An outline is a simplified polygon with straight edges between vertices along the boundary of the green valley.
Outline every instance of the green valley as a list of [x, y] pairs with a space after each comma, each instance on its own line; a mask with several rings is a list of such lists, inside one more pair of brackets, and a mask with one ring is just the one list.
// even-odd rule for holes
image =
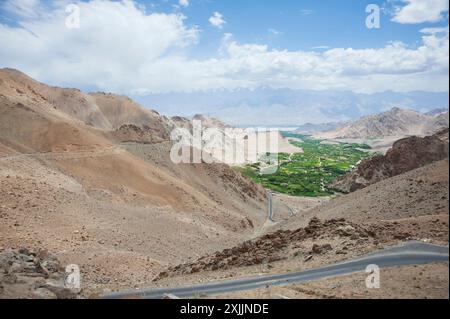
[[269, 189], [278, 192], [296, 196], [306, 196], [311, 197], [328, 196], [335, 193], [329, 186], [336, 178], [344, 174], [353, 168], [360, 161], [373, 155], [370, 146], [365, 144], [345, 143], [331, 143], [321, 140], [315, 139], [309, 136], [287, 132], [282, 133], [286, 138], [290, 138], [290, 143], [298, 147], [303, 149], [303, 153], [298, 153], [292, 154], [282, 153], [278, 154], [279, 167], [277, 173], [265, 175], [260, 173], [262, 164], [258, 163], [236, 168], [247, 177]]

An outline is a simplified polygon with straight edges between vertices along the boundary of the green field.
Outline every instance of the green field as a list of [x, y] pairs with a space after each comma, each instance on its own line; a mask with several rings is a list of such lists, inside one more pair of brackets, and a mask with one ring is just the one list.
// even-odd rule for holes
[[304, 153], [298, 153], [290, 155], [285, 153], [280, 153], [278, 157], [280, 163], [278, 171], [275, 174], [265, 175], [260, 174], [260, 170], [261, 164], [259, 163], [236, 168], [246, 176], [267, 188], [278, 192], [296, 196], [306, 196], [311, 197], [328, 196], [334, 194], [333, 189], [329, 188], [329, 184], [337, 178], [347, 172], [361, 160], [372, 156], [371, 147], [365, 144], [350, 144], [346, 143], [330, 144], [324, 144], [322, 140], [318, 140], [309, 136], [284, 132], [284, 136], [300, 139], [301, 141], [291, 141], [292, 144], [303, 149]]

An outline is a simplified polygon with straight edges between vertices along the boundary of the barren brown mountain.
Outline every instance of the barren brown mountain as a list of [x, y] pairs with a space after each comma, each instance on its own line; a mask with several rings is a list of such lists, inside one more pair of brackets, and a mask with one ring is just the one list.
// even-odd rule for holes
[[[264, 235], [240, 244], [234, 247], [203, 256], [196, 260], [165, 269], [156, 279], [156, 285], [168, 285], [203, 282], [207, 280], [224, 280], [230, 277], [244, 278], [257, 274], [280, 274], [292, 271], [311, 269], [356, 257], [390, 246], [413, 240], [444, 245], [448, 245], [449, 210], [449, 161], [445, 159], [382, 181], [350, 194], [338, 197], [278, 224]], [[438, 292], [425, 283], [422, 287], [431, 297], [440, 298], [448, 295], [448, 276], [441, 283], [442, 287]], [[385, 290], [383, 294], [390, 294], [393, 298], [411, 297], [409, 293], [416, 290], [408, 284], [408, 291], [396, 290]], [[341, 290], [333, 291], [331, 298], [340, 298], [349, 294], [354, 286], [342, 286]], [[398, 281], [403, 272], [401, 268], [391, 269], [391, 280], [394, 286], [403, 284]], [[431, 268], [427, 275], [427, 281], [442, 277], [442, 271], [436, 271]], [[233, 297], [252, 297], [253, 293], [235, 293]], [[318, 293], [322, 290], [309, 289], [311, 294]], [[411, 275], [408, 280], [416, 283], [416, 277]], [[443, 268], [448, 270], [448, 264], [442, 264]]]
[[337, 179], [331, 186], [342, 192], [352, 192], [390, 177], [396, 176], [409, 171], [423, 166], [449, 157], [449, 145], [445, 138], [448, 133], [448, 128], [434, 135], [422, 138], [414, 136], [403, 139], [396, 142], [386, 155], [375, 156], [360, 163], [356, 169]]
[[358, 139], [394, 137], [402, 137], [414, 135], [424, 136], [433, 134], [449, 126], [448, 117], [448, 112], [434, 116], [420, 113], [412, 110], [401, 109], [396, 107], [389, 111], [364, 117], [354, 122], [348, 124], [335, 130], [315, 134], [319, 138]]
[[127, 98], [106, 94], [87, 95], [77, 90], [53, 88], [40, 83], [15, 70], [0, 70], [0, 185], [1, 202], [0, 249], [13, 248], [48, 249], [65, 263], [79, 264], [85, 274], [85, 286], [92, 288], [114, 284], [125, 287], [139, 281], [149, 281], [162, 265], [180, 262], [195, 255], [230, 246], [252, 236], [264, 221], [264, 190], [241, 176], [226, 165], [195, 165], [178, 168], [169, 160], [170, 142], [165, 142], [169, 132], [166, 128], [167, 119], [136, 104]]
[[[168, 139], [170, 130], [175, 127], [191, 128], [189, 120], [181, 117], [167, 118], [143, 107], [125, 97], [102, 93], [86, 94], [78, 90], [52, 87], [42, 84], [15, 70], [3, 69], [0, 74], [0, 297], [53, 298], [65, 292], [49, 286], [50, 277], [60, 279], [63, 274], [57, 265], [77, 264], [81, 267], [83, 295], [100, 294], [105, 289], [125, 289], [163, 285], [183, 284], [208, 280], [307, 269], [353, 257], [408, 240], [419, 240], [448, 245], [448, 159], [439, 161], [443, 149], [448, 155], [448, 132], [442, 132], [434, 137], [400, 141], [389, 155], [393, 173], [383, 177], [388, 177], [353, 193], [335, 198], [304, 199], [282, 196], [284, 202], [298, 214], [290, 218], [286, 207], [277, 207], [276, 224], [266, 220], [266, 191], [224, 164], [174, 164], [169, 157], [172, 144]], [[201, 116], [207, 125], [226, 125], [217, 120]], [[408, 160], [401, 160], [404, 153], [409, 155]]]

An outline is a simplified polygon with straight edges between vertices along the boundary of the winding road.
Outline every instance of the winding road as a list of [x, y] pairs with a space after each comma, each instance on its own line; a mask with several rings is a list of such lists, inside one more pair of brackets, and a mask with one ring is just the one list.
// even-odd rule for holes
[[397, 266], [423, 264], [438, 262], [449, 262], [449, 246], [440, 246], [418, 242], [411, 242], [398, 246], [380, 251], [355, 259], [324, 267], [297, 272], [275, 275], [271, 275], [249, 278], [182, 287], [170, 288], [147, 289], [121, 292], [104, 295], [103, 298], [110, 299], [136, 298], [149, 299], [160, 299], [169, 294], [174, 295], [180, 298], [188, 298], [200, 295], [215, 295], [240, 291], [246, 291], [260, 288], [268, 286], [279, 286], [288, 285], [296, 283], [302, 283], [359, 272], [365, 272], [367, 266], [374, 264], [381, 268]]

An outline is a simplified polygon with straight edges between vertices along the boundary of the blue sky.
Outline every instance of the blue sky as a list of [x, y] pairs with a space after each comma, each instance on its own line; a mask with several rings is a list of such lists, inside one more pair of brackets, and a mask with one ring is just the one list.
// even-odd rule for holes
[[[439, 27], [444, 27], [448, 25], [448, 14], [441, 21], [410, 24], [402, 24], [391, 21], [395, 6], [401, 5], [403, 1], [357, 0], [280, 0], [276, 1], [244, 0], [240, 1], [230, 0], [190, 0], [187, 7], [174, 8], [175, 1], [164, 0], [156, 1], [139, 0], [149, 10], [169, 12], [180, 12], [185, 15], [187, 24], [199, 26], [202, 34], [200, 44], [194, 53], [202, 56], [214, 54], [224, 32], [232, 33], [239, 42], [246, 43], [264, 43], [275, 49], [302, 50], [318, 49], [323, 46], [332, 47], [351, 47], [356, 49], [373, 48], [380, 48], [393, 41], [401, 41], [412, 46], [419, 45], [421, 38], [420, 30], [428, 26]], [[369, 29], [364, 25], [367, 15], [365, 11], [367, 4], [377, 4], [382, 8], [381, 17], [381, 29]], [[212, 13], [217, 11], [221, 13], [227, 23], [220, 29], [215, 28], [210, 25], [208, 20]]]
[[[256, 88], [263, 86], [278, 88], [329, 90], [333, 89], [369, 93], [391, 90], [404, 92], [417, 90], [432, 91], [448, 91], [448, 0], [442, 0], [276, 0], [151, 0], [4, 0], [0, 5], [0, 65], [18, 68], [41, 80], [60, 85], [76, 85], [84, 89], [88, 88], [133, 94], [140, 94], [218, 89]], [[377, 4], [381, 11], [380, 28], [370, 29], [366, 27], [367, 4]], [[68, 28], [66, 23], [72, 14], [66, 5], [75, 5], [78, 9], [78, 28]]]
[[[258, 90], [264, 88], [286, 92], [279, 89], [327, 92], [341, 91], [356, 94], [371, 94], [389, 91], [403, 93], [416, 91], [433, 92], [448, 92], [449, 51], [448, 0], [263, 0], [115, 0], [1, 0], [0, 5], [0, 66], [16, 68], [43, 82], [54, 85], [79, 88], [86, 91], [105, 91], [140, 97], [160, 95], [214, 91]], [[366, 28], [367, 4], [377, 4], [381, 11], [380, 29]]]

